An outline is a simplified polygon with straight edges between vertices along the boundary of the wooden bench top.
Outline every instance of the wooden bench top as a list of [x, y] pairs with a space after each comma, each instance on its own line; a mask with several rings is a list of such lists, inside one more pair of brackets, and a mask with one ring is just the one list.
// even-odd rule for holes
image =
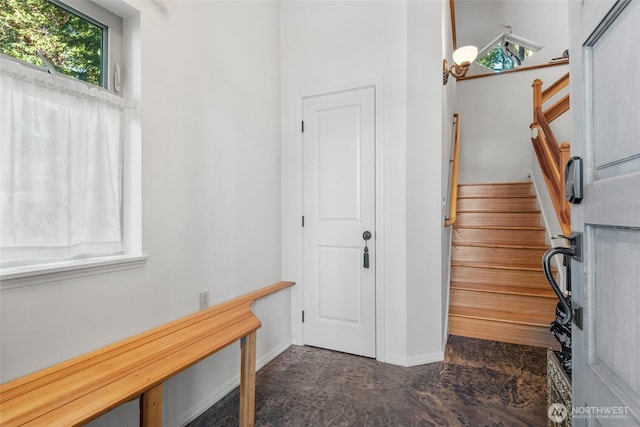
[[260, 320], [251, 312], [250, 307], [255, 300], [293, 285], [293, 282], [280, 282], [168, 323], [134, 336], [6, 383], [0, 385], [0, 426], [63, 426], [80, 425], [89, 421], [161, 384], [167, 379], [182, 371], [232, 343], [256, 331], [261, 325]]

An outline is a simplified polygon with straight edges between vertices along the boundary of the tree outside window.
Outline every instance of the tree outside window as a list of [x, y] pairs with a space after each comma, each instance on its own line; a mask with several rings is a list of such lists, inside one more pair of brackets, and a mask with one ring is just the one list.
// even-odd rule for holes
[[56, 4], [46, 0], [1, 0], [0, 5], [0, 53], [40, 66], [44, 65], [37, 52], [42, 53], [58, 72], [99, 86], [105, 86], [103, 69], [105, 29], [93, 22]]

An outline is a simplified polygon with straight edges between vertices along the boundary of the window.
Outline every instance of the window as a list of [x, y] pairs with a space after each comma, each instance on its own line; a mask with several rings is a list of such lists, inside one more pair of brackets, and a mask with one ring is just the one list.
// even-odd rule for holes
[[[131, 212], [131, 204], [139, 210], [139, 195], [131, 186], [131, 179], [139, 183], [139, 128], [132, 128], [138, 112], [125, 107], [126, 97], [139, 96], [139, 86], [119, 90], [113, 73], [122, 66], [123, 19], [89, 1], [3, 0], [0, 4], [0, 169], [0, 274], [4, 281], [34, 271], [54, 270], [54, 265], [87, 265], [91, 262], [140, 254], [139, 238], [129, 238], [139, 222]], [[130, 30], [139, 27], [139, 19], [132, 15]], [[130, 52], [140, 52], [137, 45]], [[54, 69], [47, 70], [47, 61]]]
[[96, 85], [105, 86], [103, 63], [107, 46], [106, 27], [91, 19], [46, 0], [5, 0], [0, 7], [0, 16], [2, 24], [2, 42], [0, 46], [0, 52], [36, 65], [45, 66], [43, 57], [59, 72]]
[[507, 27], [507, 31], [500, 35], [481, 50], [478, 55], [477, 63], [491, 70], [496, 72], [514, 69], [518, 67], [529, 57], [542, 48], [542, 46], [536, 43], [515, 35], [511, 31], [511, 27]]
[[121, 62], [122, 52], [122, 18], [91, 2], [74, 2], [75, 9], [57, 0], [4, 0], [0, 4], [0, 53], [4, 54], [46, 69], [50, 67], [56, 72], [112, 90], [116, 89], [107, 76], [113, 75]]

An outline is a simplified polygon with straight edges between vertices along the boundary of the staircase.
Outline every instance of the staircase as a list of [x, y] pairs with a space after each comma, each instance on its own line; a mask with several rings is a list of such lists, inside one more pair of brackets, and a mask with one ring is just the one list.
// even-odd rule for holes
[[548, 248], [545, 244], [545, 230], [540, 225], [540, 216], [531, 182], [516, 183], [458, 185], [457, 219], [454, 227], [451, 260], [451, 286], [449, 320], [449, 334], [542, 347], [558, 347], [558, 343], [549, 332], [549, 323], [554, 320], [557, 300], [542, 272], [541, 261], [543, 255]]

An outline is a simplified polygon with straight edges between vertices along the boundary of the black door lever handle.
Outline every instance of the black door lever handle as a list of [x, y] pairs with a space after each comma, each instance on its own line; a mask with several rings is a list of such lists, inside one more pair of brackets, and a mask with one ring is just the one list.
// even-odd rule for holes
[[364, 253], [363, 260], [363, 268], [369, 268], [369, 252], [367, 244], [367, 241], [371, 239], [372, 235], [370, 231], [365, 231], [362, 236], [365, 241]]

